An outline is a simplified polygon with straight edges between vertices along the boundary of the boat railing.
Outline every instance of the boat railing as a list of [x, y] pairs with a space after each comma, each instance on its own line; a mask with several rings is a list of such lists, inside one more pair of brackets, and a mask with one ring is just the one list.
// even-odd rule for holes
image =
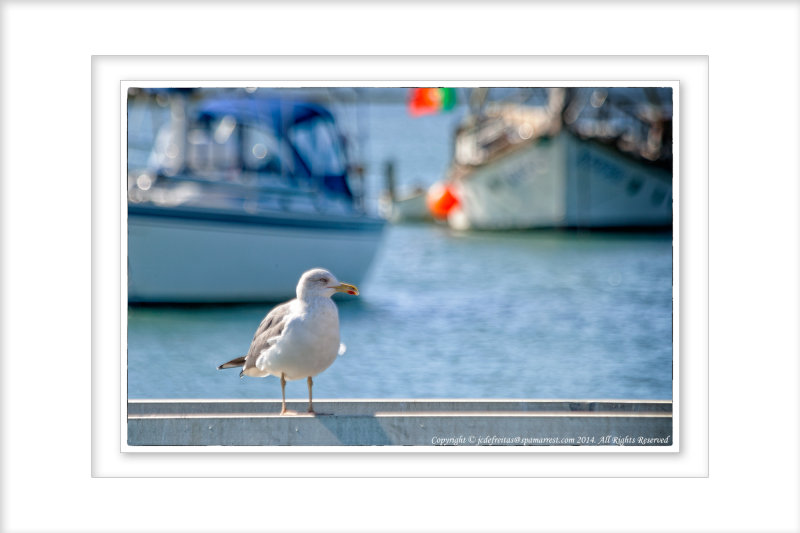
[[[304, 200], [318, 211], [325, 211], [327, 207], [334, 205], [351, 204], [350, 200], [325, 189], [318, 180], [300, 179], [287, 180], [282, 178], [270, 180], [268, 176], [264, 177], [240, 175], [234, 180], [205, 178], [189, 174], [178, 174], [173, 176], [159, 175], [141, 184], [137, 173], [132, 173], [129, 179], [128, 202], [143, 203], [159, 199], [166, 192], [176, 197], [182, 197], [180, 203], [192, 202], [196, 198], [202, 198], [203, 203], [209, 204], [241, 201], [258, 203], [274, 201], [279, 209], [288, 210], [298, 201]], [[189, 184], [195, 188], [190, 191], [182, 191], [181, 187]], [[360, 212], [356, 204], [350, 207]]]

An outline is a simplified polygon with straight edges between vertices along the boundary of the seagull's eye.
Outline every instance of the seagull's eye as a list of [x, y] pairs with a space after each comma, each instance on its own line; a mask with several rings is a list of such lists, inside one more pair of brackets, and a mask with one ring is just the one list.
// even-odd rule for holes
[[330, 281], [328, 279], [323, 277], [318, 280], [322, 283], [326, 284]]

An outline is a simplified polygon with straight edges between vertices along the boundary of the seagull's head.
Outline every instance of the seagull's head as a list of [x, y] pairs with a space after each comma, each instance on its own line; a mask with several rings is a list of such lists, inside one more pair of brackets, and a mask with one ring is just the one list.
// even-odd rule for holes
[[359, 295], [358, 289], [353, 285], [341, 282], [328, 270], [317, 268], [305, 272], [301, 277], [297, 286], [297, 297], [302, 300], [317, 297], [330, 297], [337, 292], [341, 292], [353, 295]]

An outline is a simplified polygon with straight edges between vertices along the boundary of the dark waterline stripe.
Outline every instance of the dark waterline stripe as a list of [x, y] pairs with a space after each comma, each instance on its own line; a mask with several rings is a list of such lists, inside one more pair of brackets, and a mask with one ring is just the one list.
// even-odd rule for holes
[[382, 219], [366, 216], [347, 219], [297, 218], [263, 215], [258, 215], [214, 209], [194, 209], [182, 207], [163, 207], [146, 205], [128, 204], [128, 216], [142, 216], [152, 218], [174, 219], [218, 222], [222, 223], [262, 227], [271, 227], [308, 228], [324, 230], [380, 232], [386, 224]]

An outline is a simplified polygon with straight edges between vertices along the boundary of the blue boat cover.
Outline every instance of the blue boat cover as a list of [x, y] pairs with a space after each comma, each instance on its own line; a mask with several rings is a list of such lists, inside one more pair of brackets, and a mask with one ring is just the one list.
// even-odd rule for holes
[[[197, 116], [209, 116], [214, 117], [230, 115], [245, 123], [257, 123], [274, 131], [276, 135], [286, 138], [287, 132], [292, 126], [312, 119], [319, 118], [335, 125], [334, 117], [326, 108], [313, 102], [283, 98], [219, 98], [211, 97], [199, 103], [194, 111]], [[325, 188], [332, 192], [352, 197], [352, 193], [348, 185], [346, 169], [341, 175], [313, 176], [293, 146], [296, 160], [294, 173], [296, 177], [321, 177]]]
[[197, 113], [217, 116], [222, 115], [231, 115], [249, 122], [266, 123], [277, 132], [284, 133], [290, 126], [319, 116], [333, 122], [333, 117], [327, 109], [315, 103], [288, 99], [266, 98], [257, 98], [210, 98], [201, 103], [197, 109]]

